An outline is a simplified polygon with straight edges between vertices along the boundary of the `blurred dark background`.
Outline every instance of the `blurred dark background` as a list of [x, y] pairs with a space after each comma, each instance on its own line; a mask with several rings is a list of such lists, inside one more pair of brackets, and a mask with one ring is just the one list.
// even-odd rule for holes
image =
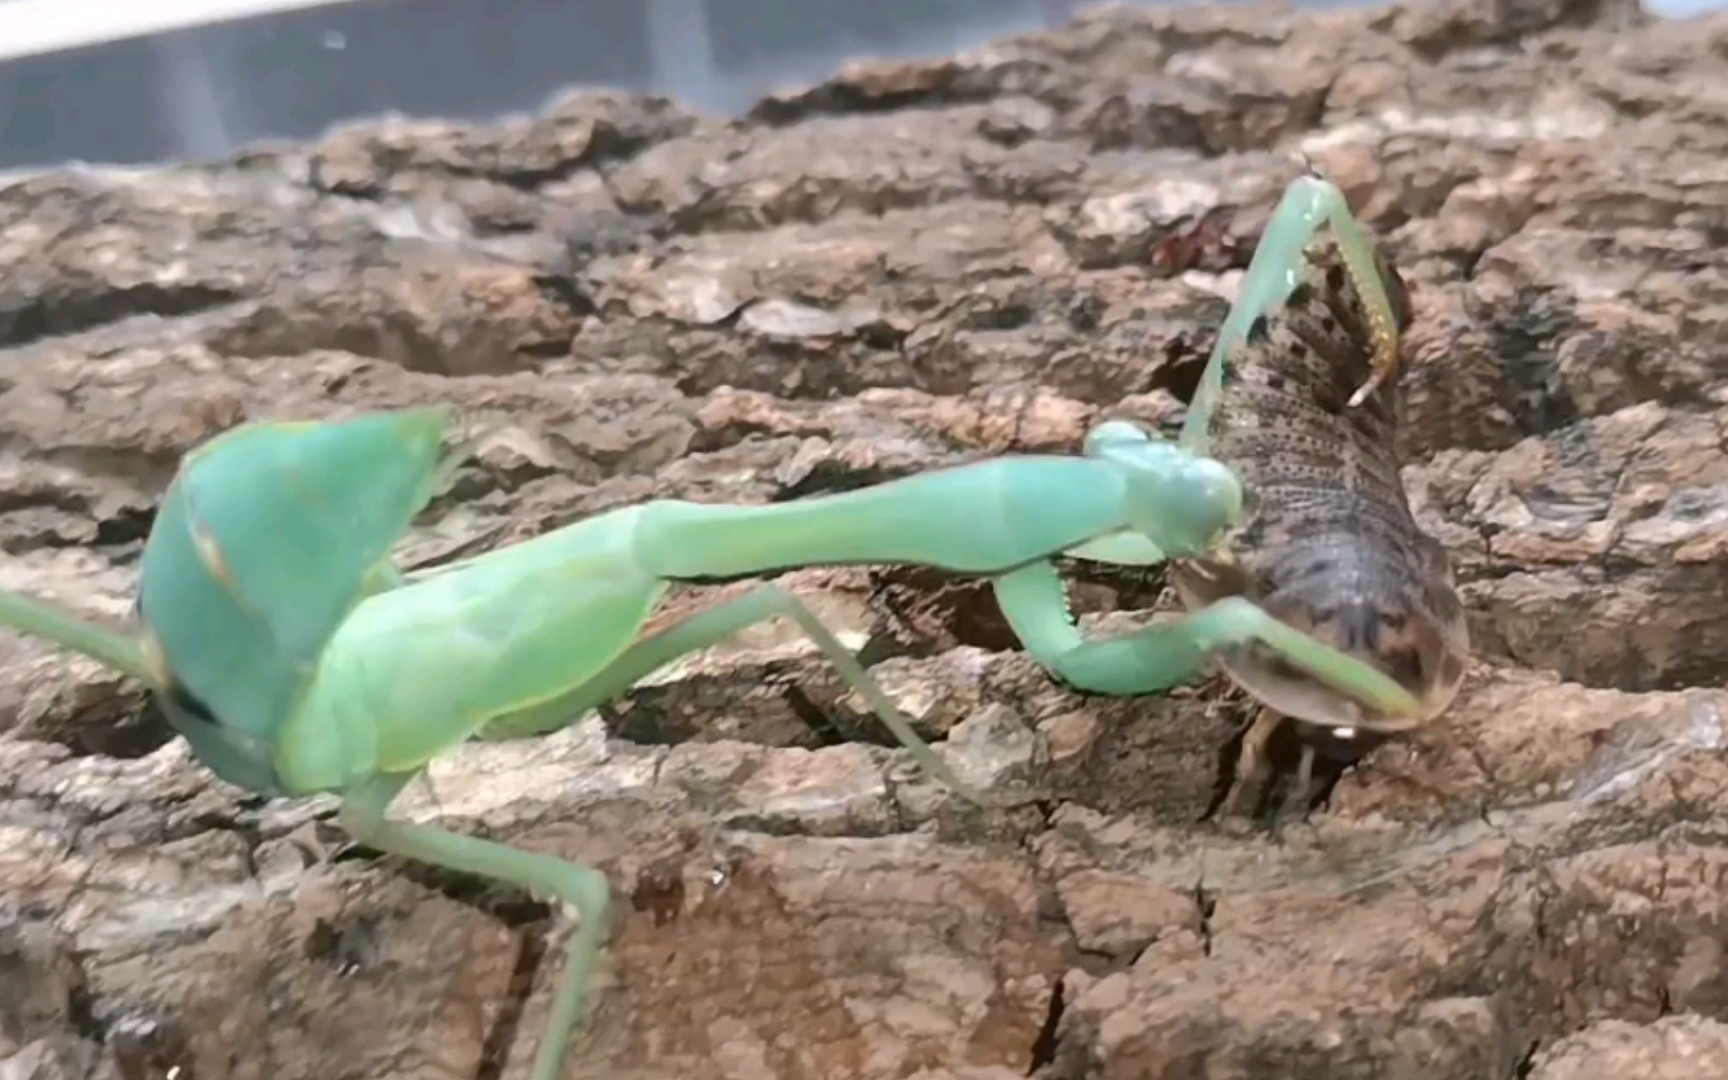
[[[385, 112], [473, 121], [538, 110], [551, 96], [574, 88], [599, 86], [665, 94], [710, 112], [740, 112], [768, 90], [821, 80], [850, 58], [946, 55], [1006, 35], [1064, 23], [1080, 0], [349, 0], [324, 6], [0, 62], [0, 171], [82, 160], [106, 165], [215, 158], [262, 139], [314, 139], [338, 122]], [[1654, 11], [1684, 15], [1727, 0], [1645, 0]], [[1327, 6], [1361, 0], [1294, 0], [1302, 6]], [[123, 0], [61, 0], [66, 8]], [[0, 0], [0, 45], [4, 39], [6, 0]]]
[[[1065, 21], [1075, 0], [363, 0], [0, 62], [0, 170], [71, 161], [124, 164], [216, 157], [261, 139], [312, 139], [342, 120], [384, 112], [472, 120], [536, 110], [551, 96], [571, 88], [598, 86], [663, 93], [712, 112], [738, 112], [771, 88], [820, 80], [850, 57], [943, 55], [1005, 35]], [[4, 0], [0, 0], [0, 34], [4, 33]], [[99, 0], [63, 0], [67, 6]]]

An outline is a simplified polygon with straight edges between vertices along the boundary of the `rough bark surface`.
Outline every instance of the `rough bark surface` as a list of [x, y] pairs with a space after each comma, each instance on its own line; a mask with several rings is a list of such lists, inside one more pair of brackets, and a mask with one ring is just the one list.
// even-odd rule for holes
[[[1214, 680], [1157, 700], [1104, 700], [1064, 691], [1016, 651], [986, 593], [930, 574], [858, 571], [789, 574], [965, 774], [1024, 803], [979, 814], [918, 779], [808, 646], [772, 624], [682, 666], [613, 710], [539, 743], [475, 746], [444, 761], [404, 805], [411, 815], [592, 863], [621, 896], [604, 989], [569, 1078], [1088, 1080], [1695, 1077], [1728, 1068], [1728, 330], [1728, 15], [1682, 25], [1650, 22], [1623, 0], [1455, 0], [1429, 5], [1310, 14], [1267, 6], [1109, 12], [947, 60], [864, 64], [729, 123], [659, 100], [591, 94], [494, 128], [384, 121], [198, 168], [38, 174], [0, 190], [0, 584], [123, 617], [155, 502], [182, 452], [237, 421], [449, 400], [490, 434], [403, 550], [417, 564], [483, 549], [655, 495], [739, 502], [789, 498], [1008, 451], [1071, 450], [1096, 419], [1176, 417], [1262, 222], [1304, 152], [1339, 181], [1405, 267], [1417, 305], [1407, 479], [1420, 514], [1457, 560], [1480, 654], [1451, 715], [1344, 774], [1320, 812], [1277, 833], [1205, 815], [1244, 708]], [[542, 904], [347, 847], [325, 802], [261, 803], [214, 782], [119, 680], [10, 635], [0, 641], [0, 1072], [3, 1080], [318, 1080], [525, 1075], [563, 925]], [[1136, 621], [1157, 605], [1158, 580], [1092, 573], [1077, 588], [1094, 625]]]

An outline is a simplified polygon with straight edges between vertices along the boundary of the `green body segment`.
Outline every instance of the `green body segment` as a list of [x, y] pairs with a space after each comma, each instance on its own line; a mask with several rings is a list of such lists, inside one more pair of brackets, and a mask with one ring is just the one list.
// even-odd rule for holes
[[301, 793], [341, 789], [371, 774], [413, 771], [477, 732], [492, 719], [537, 705], [593, 678], [630, 643], [668, 585], [645, 572], [633, 555], [634, 523], [644, 508], [632, 508], [585, 521], [365, 599], [335, 631], [325, 658], [298, 709], [279, 734], [277, 768], [287, 789]]
[[653, 528], [647, 532], [645, 554], [658, 573], [674, 578], [728, 577], [797, 566], [883, 564], [931, 566], [958, 573], [996, 575], [1025, 564], [1083, 550], [1116, 548], [1141, 555], [1143, 563], [1202, 552], [1242, 512], [1242, 490], [1231, 472], [1217, 463], [1121, 421], [1102, 424], [1087, 438], [1084, 457], [1024, 455], [946, 469], [858, 491], [762, 507], [731, 507], [684, 503], [655, 503]]
[[750, 508], [665, 501], [642, 508], [651, 516], [640, 533], [639, 556], [652, 571], [674, 579], [739, 576], [799, 566], [886, 564], [935, 566], [961, 573], [993, 573], [1033, 560], [1123, 522], [1130, 490], [1126, 472], [1101, 461], [1078, 457], [1026, 456], [988, 461], [918, 475], [851, 492]]
[[370, 586], [382, 562], [433, 493], [442, 437], [452, 418], [447, 408], [376, 414], [336, 423], [247, 425], [215, 440], [188, 457], [160, 507], [142, 560], [139, 614], [177, 682], [227, 728], [268, 741], [291, 714], [318, 667], [325, 645]]
[[[340, 789], [371, 773], [413, 770], [478, 732], [523, 734], [572, 720], [555, 705], [597, 704], [594, 679], [617, 685], [608, 669], [628, 650], [671, 581], [755, 575], [798, 566], [895, 563], [932, 566], [964, 573], [1000, 574], [1124, 525], [1138, 486], [1163, 484], [1177, 475], [1169, 446], [1143, 441], [1144, 458], [1105, 459], [1025, 456], [953, 468], [856, 491], [773, 505], [731, 506], [662, 501], [608, 513], [461, 564], [365, 600], [337, 629], [306, 696], [279, 734], [277, 768], [287, 789], [300, 793]], [[1232, 510], [1236, 492], [1224, 483], [1223, 504], [1198, 530], [1208, 536]], [[1188, 531], [1173, 520], [1166, 544], [1187, 551]], [[1197, 466], [1198, 478], [1219, 481], [1213, 470]]]

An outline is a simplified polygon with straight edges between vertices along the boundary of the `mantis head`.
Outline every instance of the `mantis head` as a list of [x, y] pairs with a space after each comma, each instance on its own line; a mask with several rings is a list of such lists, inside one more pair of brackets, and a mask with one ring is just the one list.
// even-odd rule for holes
[[155, 705], [174, 730], [187, 740], [197, 758], [222, 780], [241, 788], [271, 797], [287, 794], [277, 775], [272, 745], [235, 727], [225, 725], [181, 685], [173, 684], [152, 694]]
[[1244, 499], [1241, 483], [1227, 466], [1174, 442], [1159, 439], [1126, 421], [1110, 421], [1097, 426], [1086, 436], [1085, 454], [1112, 462], [1123, 469], [1128, 483], [1127, 518], [1130, 526], [1168, 557], [1179, 558], [1204, 554], [1219, 542], [1228, 528], [1242, 520]]

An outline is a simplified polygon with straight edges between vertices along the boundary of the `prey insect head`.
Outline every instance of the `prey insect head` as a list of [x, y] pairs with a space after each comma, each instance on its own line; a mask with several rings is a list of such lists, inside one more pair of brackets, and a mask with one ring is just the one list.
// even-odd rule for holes
[[1158, 439], [1131, 423], [1113, 420], [1094, 429], [1086, 438], [1085, 453], [1117, 464], [1126, 472], [1127, 488], [1126, 522], [1171, 558], [1202, 555], [1216, 544], [1226, 529], [1242, 520], [1245, 497], [1239, 480], [1227, 466], [1174, 442]]

